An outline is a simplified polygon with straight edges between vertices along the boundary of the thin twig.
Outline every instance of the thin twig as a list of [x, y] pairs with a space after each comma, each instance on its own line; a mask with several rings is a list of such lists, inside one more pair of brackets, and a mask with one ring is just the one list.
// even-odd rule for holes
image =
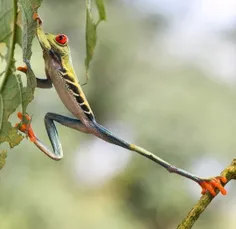
[[[202, 213], [207, 207], [215, 197], [216, 196], [213, 196], [208, 193], [206, 193], [206, 195], [205, 193], [191, 210], [183, 221], [178, 225], [177, 229], [188, 229], [192, 228], [192, 227]], [[236, 159], [233, 159], [232, 163], [225, 169], [222, 171], [221, 175], [227, 178], [227, 183], [225, 184], [223, 184], [223, 186], [227, 184], [230, 180], [235, 179], [236, 179]], [[220, 191], [217, 191], [217, 196], [219, 192]]]

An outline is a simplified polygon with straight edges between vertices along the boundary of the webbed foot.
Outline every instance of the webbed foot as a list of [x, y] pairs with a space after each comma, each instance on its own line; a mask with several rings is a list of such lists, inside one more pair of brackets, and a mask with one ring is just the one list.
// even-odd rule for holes
[[[28, 122], [28, 124], [22, 123], [24, 124], [18, 123], [14, 126], [17, 127], [20, 131], [24, 133], [29, 137], [30, 141], [35, 142], [37, 139], [34, 133], [30, 122], [31, 120], [30, 116], [26, 114], [25, 113], [24, 117]], [[23, 118], [23, 114], [20, 112], [19, 111], [17, 115], [18, 117], [22, 122]]]
[[226, 177], [220, 176], [216, 176], [218, 177], [215, 177], [207, 179], [202, 179], [199, 183], [199, 184], [202, 188], [202, 192], [200, 193], [204, 194], [208, 191], [210, 192], [212, 196], [215, 196], [216, 194], [215, 190], [216, 188], [224, 195], [228, 194], [227, 193], [226, 189], [223, 187], [222, 183], [226, 183], [227, 181]]

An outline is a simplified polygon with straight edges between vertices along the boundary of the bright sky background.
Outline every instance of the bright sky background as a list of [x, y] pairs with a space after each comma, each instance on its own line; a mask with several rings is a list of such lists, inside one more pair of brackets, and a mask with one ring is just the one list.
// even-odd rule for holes
[[236, 0], [190, 0], [192, 1], [186, 0], [177, 0], [179, 1], [173, 0], [136, 0], [137, 4], [143, 8], [140, 9], [154, 12], [157, 11], [177, 17], [187, 14], [191, 16], [194, 22], [199, 25], [206, 26], [220, 27], [231, 26], [235, 20], [236, 16]]
[[229, 31], [232, 29], [236, 28], [236, 0], [180, 0], [136, 0], [137, 6], [140, 10], [140, 13], [144, 11], [153, 13], [158, 12], [162, 14], [166, 17], [169, 15], [173, 23], [168, 35], [164, 37], [166, 44], [164, 48], [170, 55], [177, 56], [184, 61], [189, 61], [202, 68], [206, 73], [209, 72], [218, 78], [230, 83], [236, 81], [236, 48], [234, 44], [220, 33], [220, 31]]

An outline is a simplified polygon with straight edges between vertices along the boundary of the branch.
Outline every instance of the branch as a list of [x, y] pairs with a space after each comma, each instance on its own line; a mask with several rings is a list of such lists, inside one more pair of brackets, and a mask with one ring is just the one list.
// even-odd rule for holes
[[[211, 202], [215, 197], [208, 193], [206, 193], [206, 195], [205, 193], [191, 210], [182, 222], [178, 225], [177, 229], [188, 229], [192, 228], [192, 227], [199, 217]], [[225, 169], [222, 171], [221, 176], [223, 176], [227, 178], [227, 181], [223, 186], [227, 184], [230, 180], [235, 179], [236, 179], [236, 159], [233, 159], [232, 163]], [[217, 191], [217, 196], [219, 192], [220, 191]]]

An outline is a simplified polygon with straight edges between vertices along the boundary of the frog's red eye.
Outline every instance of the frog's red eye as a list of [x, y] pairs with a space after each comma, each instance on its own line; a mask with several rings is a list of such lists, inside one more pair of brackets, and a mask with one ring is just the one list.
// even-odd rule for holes
[[55, 38], [58, 43], [63, 45], [67, 43], [68, 41], [68, 40], [67, 36], [63, 34], [60, 34], [55, 37], [57, 38]]

